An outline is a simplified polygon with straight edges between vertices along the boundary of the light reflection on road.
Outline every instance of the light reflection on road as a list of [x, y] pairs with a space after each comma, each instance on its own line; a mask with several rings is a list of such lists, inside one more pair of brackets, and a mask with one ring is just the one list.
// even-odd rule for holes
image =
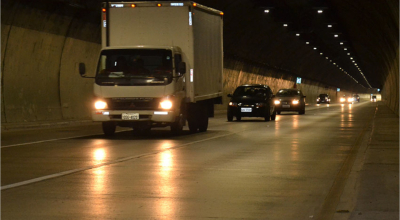
[[[173, 169], [174, 165], [174, 159], [171, 150], [160, 152], [159, 157], [159, 179], [158, 183], [160, 184], [159, 187], [160, 198], [157, 202], [156, 207], [156, 212], [158, 212], [158, 216], [167, 217], [171, 217], [174, 213], [175, 209], [174, 204], [172, 200], [173, 196], [175, 193], [174, 180], [172, 176]], [[162, 149], [168, 149], [172, 147], [172, 143], [169, 141], [165, 141], [161, 146]]]

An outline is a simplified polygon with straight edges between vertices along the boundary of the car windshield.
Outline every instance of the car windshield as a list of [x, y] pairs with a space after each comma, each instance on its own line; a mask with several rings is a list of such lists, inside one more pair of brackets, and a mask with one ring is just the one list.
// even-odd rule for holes
[[168, 84], [172, 82], [172, 51], [164, 49], [115, 49], [113, 50], [105, 50], [101, 53], [96, 75], [96, 83], [100, 85], [163, 85]]
[[245, 86], [241, 86], [243, 87], [238, 87], [235, 91], [233, 95], [234, 96], [250, 96], [261, 97], [266, 96], [266, 89], [261, 87], [255, 87]]
[[326, 98], [327, 97], [329, 96], [325, 94], [321, 94], [318, 96], [322, 99]]
[[300, 91], [294, 90], [279, 90], [277, 94], [275, 95], [278, 97], [292, 96], [299, 95], [300, 93]]

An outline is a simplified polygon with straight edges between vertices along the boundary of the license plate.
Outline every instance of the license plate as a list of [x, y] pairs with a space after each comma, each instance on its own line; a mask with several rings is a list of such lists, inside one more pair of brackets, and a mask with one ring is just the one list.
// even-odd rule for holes
[[122, 113], [122, 120], [138, 120], [139, 118], [139, 113]]
[[290, 108], [290, 105], [282, 105], [282, 108]]
[[252, 108], [241, 108], [241, 112], [252, 112]]

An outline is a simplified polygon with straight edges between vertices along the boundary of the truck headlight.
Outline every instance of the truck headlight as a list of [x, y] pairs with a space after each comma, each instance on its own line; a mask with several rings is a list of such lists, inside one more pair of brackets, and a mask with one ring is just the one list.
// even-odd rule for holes
[[95, 109], [99, 110], [106, 109], [108, 107], [106, 102], [102, 101], [98, 100], [100, 101], [96, 101], [94, 105], [95, 107]]
[[170, 100], [165, 100], [161, 102], [160, 103], [160, 107], [163, 109], [167, 110], [171, 109], [173, 104], [172, 103]]
[[292, 104], [296, 105], [299, 104], [299, 100], [294, 100], [293, 99]]
[[352, 102], [353, 100], [353, 98], [348, 98], [348, 102]]
[[274, 103], [275, 105], [279, 105], [281, 102], [279, 100], [275, 100]]
[[345, 98], [340, 98], [340, 102], [345, 102]]

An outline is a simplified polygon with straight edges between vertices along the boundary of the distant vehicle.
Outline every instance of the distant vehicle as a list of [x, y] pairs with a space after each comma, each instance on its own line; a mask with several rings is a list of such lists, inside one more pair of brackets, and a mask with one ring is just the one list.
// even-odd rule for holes
[[276, 114], [280, 114], [283, 111], [296, 111], [300, 114], [305, 114], [305, 97], [307, 96], [304, 96], [301, 90], [295, 89], [280, 89], [275, 96], [275, 102], [274, 100]]
[[352, 97], [346, 97], [344, 94], [343, 97], [340, 98], [340, 103], [346, 103], [353, 104], [354, 98]]
[[274, 96], [272, 91], [269, 86], [265, 85], [257, 84], [250, 84], [246, 85], [242, 85], [236, 88], [233, 94], [227, 94], [231, 99], [228, 105], [227, 118], [228, 121], [232, 121], [235, 116], [238, 122], [243, 117], [263, 117], [265, 121], [275, 120], [276, 115], [275, 108], [273, 101]]
[[316, 102], [317, 100], [317, 104], [323, 103], [327, 103], [330, 104], [330, 99], [328, 94], [320, 94], [317, 99]]
[[371, 102], [376, 102], [376, 96], [372, 96], [371, 98]]
[[360, 102], [360, 98], [359, 95], [353, 95], [353, 101], [355, 102], [357, 102], [355, 101]]

